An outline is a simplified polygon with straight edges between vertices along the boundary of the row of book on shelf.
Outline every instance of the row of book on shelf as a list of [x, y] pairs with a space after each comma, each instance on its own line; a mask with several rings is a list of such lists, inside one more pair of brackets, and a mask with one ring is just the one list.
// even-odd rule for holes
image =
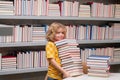
[[0, 6], [3, 6], [0, 9], [1, 15], [31, 15], [42, 16], [40, 15], [45, 16], [71, 16], [88, 17], [111, 17], [120, 18], [120, 14], [118, 13], [120, 13], [119, 8], [120, 8], [120, 4], [107, 4], [95, 2], [87, 2], [82, 4], [80, 1], [76, 0], [60, 0], [55, 2], [54, 0], [53, 2], [49, 0], [14, 0], [14, 2], [12, 1], [0, 1]]
[[47, 61], [45, 57], [46, 57], [45, 51], [26, 51], [24, 52], [15, 52], [7, 53], [6, 55], [2, 53], [0, 53], [0, 70], [10, 70], [21, 69], [32, 68], [47, 67], [48, 63], [47, 65]]
[[[79, 47], [77, 41], [74, 39], [65, 39], [55, 42], [56, 45], [58, 49], [60, 59], [61, 59], [62, 68], [69, 72], [71, 76], [79, 76], [84, 74], [84, 63], [87, 67], [87, 74], [92, 76], [109, 77], [110, 64], [111, 60], [112, 62], [116, 56], [120, 58], [120, 56], [119, 51], [120, 53], [120, 48], [114, 48], [116, 49], [110, 48], [85, 48], [84, 50], [80, 48]], [[10, 70], [17, 69], [36, 68], [41, 67], [47, 67], [48, 65], [47, 61], [45, 57], [45, 51], [13, 51], [15, 52], [6, 53], [6, 55], [3, 53], [0, 54], [0, 69], [3, 70], [7, 70], [12, 69]], [[120, 62], [120, 59], [119, 60]]]
[[0, 27], [1, 25], [1, 31], [0, 29], [1, 33], [0, 31], [1, 35], [0, 38], [0, 42], [30, 42], [41, 41], [45, 41], [45, 38], [47, 27], [48, 29], [47, 25], [39, 25], [41, 24], [35, 25], [5, 25], [1, 24]]
[[104, 47], [106, 48], [88, 48], [80, 49], [80, 51], [82, 62], [87, 62], [87, 58], [91, 55], [95, 54], [96, 55], [106, 56], [110, 56], [111, 58], [110, 57], [110, 62], [120, 62], [120, 58], [119, 60], [120, 56], [120, 52], [119, 54], [120, 50], [120, 48], [108, 47]]
[[[67, 31], [66, 38], [72, 38], [78, 40], [119, 40], [120, 38], [120, 34], [119, 36], [120, 32], [120, 23], [114, 23], [110, 25], [99, 26], [95, 25], [71, 25], [73, 24], [66, 25]], [[29, 42], [42, 41], [46, 40], [45, 38], [46, 32], [49, 26], [50, 25], [44, 24], [45, 25], [40, 24], [34, 25], [5, 25], [1, 24], [0, 27], [0, 42]], [[70, 33], [72, 34], [69, 34]]]
[[[113, 48], [109, 47], [105, 48], [86, 48], [83, 50], [84, 49], [80, 49], [76, 46], [79, 44], [75, 43], [73, 43], [70, 39], [69, 41], [71, 42], [67, 43], [63, 42], [60, 41], [60, 43], [56, 43], [56, 44], [59, 49], [59, 56], [62, 61], [61, 63], [62, 63], [64, 69], [68, 70], [72, 75], [77, 74], [75, 73], [72, 74], [71, 71], [74, 71], [74, 69], [72, 70], [67, 69], [70, 67], [70, 68], [72, 67], [79, 68], [79, 71], [82, 72], [82, 66], [83, 64], [81, 63], [88, 63], [88, 60], [91, 55], [108, 56], [110, 57], [109, 62], [120, 62], [120, 48]], [[45, 56], [45, 51], [28, 51], [24, 52], [15, 52], [5, 55], [2, 53], [0, 55], [0, 61], [1, 59], [0, 63], [1, 67], [0, 68], [4, 70], [4, 69], [8, 69], [10, 68], [14, 69], [31, 68], [41, 67], [46, 66], [47, 68], [47, 62]], [[76, 41], [75, 39], [74, 41]], [[81, 74], [80, 72], [79, 74]]]

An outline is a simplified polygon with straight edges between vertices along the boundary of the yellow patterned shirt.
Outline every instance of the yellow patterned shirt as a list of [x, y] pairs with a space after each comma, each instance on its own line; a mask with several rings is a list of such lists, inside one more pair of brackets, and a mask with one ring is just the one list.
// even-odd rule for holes
[[[58, 55], [58, 50], [56, 46], [53, 42], [48, 42], [46, 46], [46, 55], [47, 59], [50, 58], [56, 59], [55, 60], [58, 64], [59, 65], [61, 66], [61, 61]], [[48, 69], [48, 73], [47, 73], [49, 77], [59, 80], [62, 80], [61, 75], [61, 73], [49, 63]]]

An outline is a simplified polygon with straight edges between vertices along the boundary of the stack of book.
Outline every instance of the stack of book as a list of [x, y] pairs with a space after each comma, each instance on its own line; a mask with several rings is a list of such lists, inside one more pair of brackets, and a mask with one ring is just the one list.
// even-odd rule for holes
[[89, 67], [88, 70], [88, 75], [95, 76], [105, 77], [109, 77], [109, 71], [110, 67], [109, 64], [110, 56], [102, 56], [94, 55], [90, 55], [87, 59], [87, 66]]
[[80, 5], [79, 8], [79, 17], [90, 17], [90, 5]]
[[59, 4], [57, 4], [51, 3], [50, 5], [49, 3], [48, 12], [48, 16], [60, 16], [60, 13]]
[[0, 0], [0, 15], [14, 15], [14, 6], [13, 1], [4, 0]]
[[16, 61], [16, 57], [14, 56], [3, 56], [1, 60], [1, 66], [2, 70], [11, 70], [16, 69], [17, 62]]
[[71, 76], [77, 76], [83, 74], [83, 70], [81, 61], [80, 56], [80, 51], [78, 47], [76, 46], [78, 45], [76, 41], [77, 40], [71, 39], [64, 39], [56, 42], [56, 46], [58, 47], [59, 55], [59, 56], [61, 60], [62, 68], [66, 70], [66, 71], [70, 73]]
[[115, 4], [115, 18], [120, 18], [120, 4]]

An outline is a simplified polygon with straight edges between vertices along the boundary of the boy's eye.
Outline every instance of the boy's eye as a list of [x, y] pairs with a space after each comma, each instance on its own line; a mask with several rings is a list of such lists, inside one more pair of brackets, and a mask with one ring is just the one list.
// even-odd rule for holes
[[59, 35], [60, 33], [64, 34], [64, 32], [57, 32]]
[[64, 34], [64, 32], [61, 33]]

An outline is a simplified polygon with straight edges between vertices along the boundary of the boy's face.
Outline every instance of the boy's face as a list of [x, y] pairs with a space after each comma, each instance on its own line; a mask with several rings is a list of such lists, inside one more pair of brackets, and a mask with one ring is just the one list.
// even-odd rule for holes
[[58, 28], [58, 29], [55, 35], [55, 41], [57, 41], [61, 40], [65, 38], [64, 31], [62, 28]]

